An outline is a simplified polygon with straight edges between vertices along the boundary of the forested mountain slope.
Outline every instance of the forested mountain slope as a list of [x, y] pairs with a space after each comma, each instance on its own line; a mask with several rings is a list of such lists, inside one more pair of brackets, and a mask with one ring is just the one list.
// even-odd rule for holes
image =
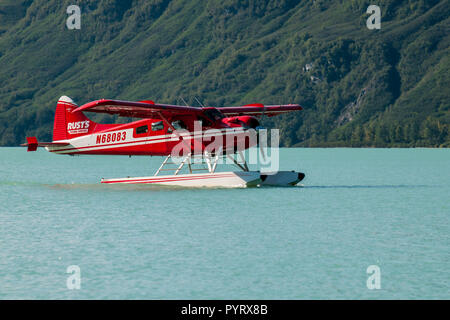
[[[150, 99], [164, 103], [180, 103], [179, 96], [195, 105], [194, 96], [208, 106], [229, 106], [256, 102], [265, 104], [298, 103], [305, 107], [303, 112], [263, 120], [265, 126], [281, 128], [282, 146], [450, 146], [448, 131], [450, 120], [450, 57], [449, 52], [450, 36], [449, 1], [428, 0], [376, 1], [381, 9], [381, 30], [368, 30], [366, 9], [373, 1], [354, 0], [330, 1], [323, 0], [307, 1], [278, 0], [260, 1], [217, 0], [106, 0], [102, 1], [18, 0], [0, 0], [0, 145], [16, 145], [24, 141], [26, 135], [36, 135], [42, 140], [50, 140], [56, 100], [62, 95], [68, 95], [80, 104], [99, 98], [115, 98], [135, 100]], [[78, 4], [82, 10], [80, 30], [67, 30], [67, 6]]]

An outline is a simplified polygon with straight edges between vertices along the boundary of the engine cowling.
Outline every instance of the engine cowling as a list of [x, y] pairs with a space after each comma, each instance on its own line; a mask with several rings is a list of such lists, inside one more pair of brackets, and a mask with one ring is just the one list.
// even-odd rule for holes
[[223, 119], [223, 122], [233, 127], [234, 126], [240, 126], [246, 129], [255, 129], [259, 127], [260, 125], [259, 121], [255, 117], [249, 116], [238, 116], [234, 117], [231, 117]]

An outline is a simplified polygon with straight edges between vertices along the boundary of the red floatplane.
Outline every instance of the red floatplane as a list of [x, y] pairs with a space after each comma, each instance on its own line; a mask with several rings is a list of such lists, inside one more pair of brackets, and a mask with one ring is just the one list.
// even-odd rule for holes
[[[261, 129], [257, 116], [273, 116], [289, 112], [302, 110], [301, 105], [270, 105], [254, 104], [236, 107], [199, 107], [159, 104], [149, 100], [136, 102], [104, 99], [93, 101], [79, 107], [68, 96], [62, 96], [58, 101], [55, 113], [52, 142], [40, 142], [34, 137], [27, 137], [27, 143], [22, 145], [27, 147], [29, 151], [36, 151], [38, 147], [45, 147], [47, 151], [57, 154], [76, 155], [86, 154], [97, 155], [145, 155], [166, 157], [154, 176], [144, 177], [109, 179], [101, 179], [104, 184], [157, 184], [196, 187], [241, 187], [263, 185], [295, 185], [305, 177], [303, 173], [291, 171], [264, 172], [250, 171], [243, 155], [243, 151], [258, 144], [258, 140], [248, 133], [256, 133]], [[140, 119], [126, 124], [100, 124], [89, 119], [83, 112], [101, 113]], [[216, 172], [218, 159], [228, 157], [241, 171]], [[159, 175], [163, 171], [174, 170], [173, 175]], [[203, 168], [199, 169], [194, 167], [200, 157]], [[176, 163], [175, 168], [168, 169], [168, 165]], [[205, 170], [207, 173], [193, 173], [197, 170]], [[183, 168], [188, 170], [186, 174], [180, 174]]]

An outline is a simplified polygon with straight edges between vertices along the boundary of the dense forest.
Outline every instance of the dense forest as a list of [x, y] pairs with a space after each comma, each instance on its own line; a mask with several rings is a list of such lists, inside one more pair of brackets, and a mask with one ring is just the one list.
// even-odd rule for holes
[[[197, 104], [195, 96], [207, 106], [232, 106], [251, 103], [300, 103], [304, 108], [303, 112], [264, 119], [264, 126], [281, 128], [282, 146], [419, 147], [449, 147], [450, 99], [450, 4], [448, 0], [372, 0], [301, 1], [287, 0], [248, 1], [230, 0], [69, 0], [0, 0], [0, 145], [13, 146], [23, 142], [26, 135], [35, 135], [46, 142], [51, 139], [53, 117], [57, 99], [63, 95], [71, 96], [80, 105], [95, 99], [114, 98], [133, 100], [151, 99], [163, 103], [180, 103], [180, 96], [193, 105]], [[76, 3], [81, 9], [81, 29], [69, 30], [66, 25], [67, 7]], [[365, 11], [371, 3], [381, 7], [381, 29], [368, 29], [365, 24], [370, 15]]]

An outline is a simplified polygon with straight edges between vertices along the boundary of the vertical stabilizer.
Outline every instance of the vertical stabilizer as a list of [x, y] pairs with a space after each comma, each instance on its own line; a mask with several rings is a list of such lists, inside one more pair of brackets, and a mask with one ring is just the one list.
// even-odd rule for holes
[[93, 131], [95, 123], [92, 121], [81, 112], [72, 113], [72, 111], [78, 107], [71, 98], [66, 96], [62, 96], [58, 101], [56, 110], [55, 114], [53, 132], [53, 141], [63, 140], [70, 139], [87, 134]]

